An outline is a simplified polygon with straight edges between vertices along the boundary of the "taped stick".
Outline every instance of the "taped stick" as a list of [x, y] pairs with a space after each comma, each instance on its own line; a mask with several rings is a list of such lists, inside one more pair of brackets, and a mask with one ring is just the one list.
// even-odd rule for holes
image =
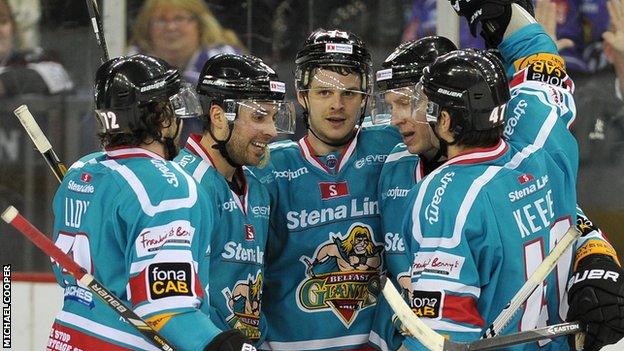
[[102, 21], [99, 12], [97, 5], [96, 0], [86, 0], [86, 3], [92, 26], [98, 46], [100, 47], [102, 53], [101, 58], [102, 63], [103, 63], [109, 60], [109, 55], [105, 38], [104, 33]]
[[[425, 324], [423, 320], [416, 316], [404, 300], [393, 284], [386, 277], [382, 277], [379, 284], [382, 288], [382, 292], [389, 304], [411, 336], [415, 337], [423, 346], [432, 351], [464, 351], [493, 350], [508, 346], [516, 345], [546, 339], [551, 339], [556, 337], [574, 334], [581, 332], [581, 325], [577, 322], [564, 323], [506, 335], [483, 339], [468, 343], [461, 343], [448, 340], [443, 336]], [[369, 283], [369, 289], [373, 294], [374, 292]]]
[[59, 159], [48, 139], [46, 137], [26, 105], [22, 105], [15, 109], [14, 113], [21, 123], [35, 145], [37, 149], [41, 154], [59, 182], [61, 182], [67, 170], [67, 168]]
[[486, 338], [496, 336], [504, 329], [537, 287], [542, 283], [554, 268], [562, 256], [573, 244], [580, 236], [581, 234], [573, 224], [568, 230], [545, 259], [540, 264], [532, 275], [528, 279], [521, 288], [514, 296], [490, 326], [486, 330], [483, 337]]
[[19, 213], [15, 207], [10, 206], [0, 215], [4, 221], [12, 226], [25, 236], [46, 254], [57, 262], [74, 277], [90, 290], [124, 319], [142, 334], [144, 338], [163, 351], [173, 351], [175, 350], [170, 343], [131, 309], [127, 307], [124, 303], [83, 268], [78, 265], [75, 261], [62, 251], [44, 234], [40, 231]]

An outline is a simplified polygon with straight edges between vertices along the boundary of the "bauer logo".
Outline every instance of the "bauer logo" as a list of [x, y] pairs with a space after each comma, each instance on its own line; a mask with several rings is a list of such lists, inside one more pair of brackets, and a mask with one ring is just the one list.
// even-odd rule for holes
[[285, 83], [277, 81], [270, 81], [270, 91], [274, 92], [285, 93]]
[[388, 69], [380, 70], [376, 72], [376, 79], [377, 81], [381, 81], [385, 80], [392, 79], [392, 72], [393, 74], [392, 68], [390, 68]]
[[151, 300], [155, 300], [168, 297], [179, 296], [193, 296], [192, 289], [192, 271], [190, 263], [170, 263], [162, 262], [149, 265], [147, 273], [149, 285], [149, 291]]
[[349, 184], [345, 181], [337, 183], [331, 182], [320, 182], [319, 185], [322, 200], [327, 200], [345, 196], [349, 195], [348, 185]]
[[460, 98], [462, 97], [462, 93], [460, 92], [449, 91], [449, 90], [443, 88], [439, 88], [437, 92], [441, 94], [442, 94], [453, 97]]
[[341, 44], [335, 43], [333, 44], [327, 43], [325, 47], [325, 52], [330, 53], [335, 53], [352, 54], [353, 52], [353, 46], [350, 44]]

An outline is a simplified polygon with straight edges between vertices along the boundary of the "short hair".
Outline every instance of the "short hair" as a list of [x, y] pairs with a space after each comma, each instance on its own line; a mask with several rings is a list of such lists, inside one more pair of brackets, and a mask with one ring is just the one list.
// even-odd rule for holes
[[141, 125], [135, 126], [130, 125], [130, 131], [121, 133], [105, 133], [107, 132], [97, 133], [102, 147], [111, 147], [126, 146], [135, 147], [144, 144], [149, 144], [155, 141], [162, 139], [162, 132], [164, 128], [168, 128], [176, 120], [170, 102], [152, 102], [140, 107], [142, 115], [142, 121]]
[[486, 148], [496, 146], [503, 135], [504, 128], [504, 124], [495, 127], [487, 130], [480, 130], [470, 129], [457, 132], [456, 127], [462, 123], [458, 122], [466, 118], [464, 116], [465, 111], [461, 111], [456, 109], [452, 109], [444, 108], [444, 110], [448, 112], [451, 118], [451, 130], [454, 131], [454, 141], [453, 145], [475, 148]]
[[150, 20], [151, 20], [155, 9], [163, 5], [176, 7], [189, 12], [197, 18], [200, 35], [200, 46], [229, 45], [237, 47], [244, 51], [244, 46], [233, 31], [223, 28], [213, 14], [202, 0], [146, 0], [141, 8], [134, 23], [130, 42], [138, 47], [141, 52], [150, 52], [152, 47], [151, 39], [149, 33]]

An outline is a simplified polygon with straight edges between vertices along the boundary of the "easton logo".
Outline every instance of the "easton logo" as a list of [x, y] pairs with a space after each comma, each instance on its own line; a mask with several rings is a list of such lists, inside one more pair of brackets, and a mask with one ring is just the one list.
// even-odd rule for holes
[[349, 195], [348, 185], [346, 181], [336, 183], [332, 182], [320, 182], [319, 185], [322, 200], [327, 200]]
[[192, 271], [190, 263], [156, 263], [150, 265], [147, 272], [151, 299], [155, 300], [168, 297], [179, 296], [193, 296], [192, 289]]

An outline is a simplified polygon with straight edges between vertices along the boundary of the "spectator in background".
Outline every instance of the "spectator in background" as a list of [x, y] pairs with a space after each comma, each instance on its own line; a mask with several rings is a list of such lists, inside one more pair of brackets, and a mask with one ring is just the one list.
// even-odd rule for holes
[[[179, 69], [186, 81], [195, 86], [199, 78], [203, 65], [210, 57], [222, 53], [243, 53], [245, 49], [234, 32], [223, 28], [202, 0], [146, 0], [142, 6], [134, 23], [130, 50], [131, 54], [138, 52], [148, 54], [162, 58], [171, 65]], [[198, 119], [185, 121], [180, 140], [186, 140], [191, 133], [202, 133], [202, 122]]]
[[222, 27], [202, 0], [147, 0], [143, 5], [134, 23], [131, 43], [134, 47], [129, 51], [136, 51], [153, 55], [163, 59], [183, 72], [184, 78], [191, 84], [196, 84], [204, 63], [212, 56], [222, 53], [243, 53], [245, 49], [235, 33]]
[[54, 94], [68, 91], [73, 88], [73, 83], [65, 69], [60, 63], [53, 61], [44, 55], [41, 49], [29, 50], [21, 50], [18, 29], [11, 8], [6, 0], [0, 0], [0, 97], [4, 97], [30, 93], [41, 94]]

